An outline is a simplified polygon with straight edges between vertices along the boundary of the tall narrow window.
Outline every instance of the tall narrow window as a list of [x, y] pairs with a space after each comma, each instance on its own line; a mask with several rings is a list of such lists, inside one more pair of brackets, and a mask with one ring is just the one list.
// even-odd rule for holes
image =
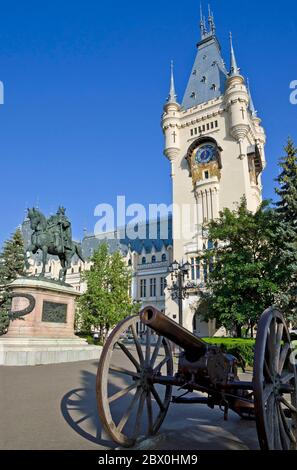
[[164, 296], [165, 293], [164, 292], [167, 285], [166, 278], [162, 277], [160, 279], [160, 296]]
[[140, 282], [140, 297], [142, 298], [146, 298], [146, 279], [142, 279]]
[[192, 257], [191, 260], [191, 276], [192, 280], [199, 280], [201, 276], [200, 267], [200, 261], [198, 257]]
[[150, 281], [150, 297], [156, 297], [156, 278], [151, 278]]

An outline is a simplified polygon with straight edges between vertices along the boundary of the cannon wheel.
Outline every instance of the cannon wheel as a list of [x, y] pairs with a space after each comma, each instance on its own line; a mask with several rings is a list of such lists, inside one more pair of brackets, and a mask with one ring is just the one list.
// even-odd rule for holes
[[296, 363], [291, 355], [292, 349], [289, 332], [282, 314], [274, 308], [270, 308], [263, 313], [258, 326], [254, 364], [254, 375], [253, 380], [254, 388], [255, 410], [257, 429], [260, 446], [262, 450], [297, 450], [297, 390]]
[[[100, 418], [106, 433], [117, 443], [125, 447], [132, 447], [140, 436], [148, 437], [157, 433], [167, 413], [172, 394], [172, 385], [155, 386], [152, 381], [152, 374], [173, 376], [173, 361], [170, 343], [161, 336], [154, 334], [155, 341], [152, 345], [152, 330], [144, 326], [140, 321], [139, 316], [133, 316], [122, 321], [111, 333], [103, 349], [99, 364], [97, 376], [97, 401]], [[117, 390], [113, 386], [115, 376], [117, 380]], [[141, 326], [142, 332], [137, 332], [137, 324]]]

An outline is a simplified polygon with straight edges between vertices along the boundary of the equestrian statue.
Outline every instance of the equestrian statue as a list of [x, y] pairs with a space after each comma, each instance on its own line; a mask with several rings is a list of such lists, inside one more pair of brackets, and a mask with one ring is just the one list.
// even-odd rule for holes
[[84, 262], [80, 245], [72, 241], [72, 232], [71, 223], [66, 215], [66, 211], [64, 207], [59, 207], [58, 212], [47, 219], [37, 208], [28, 209], [28, 217], [30, 221], [30, 226], [32, 231], [31, 240], [31, 244], [26, 250], [26, 265], [29, 269], [29, 264], [27, 256], [27, 252], [31, 252], [34, 256], [40, 249], [42, 252], [42, 260], [43, 264], [42, 268], [41, 277], [45, 277], [45, 272], [48, 255], [53, 255], [58, 256], [61, 264], [61, 269], [59, 275], [59, 281], [65, 282], [67, 271], [70, 268], [72, 259], [75, 254]]

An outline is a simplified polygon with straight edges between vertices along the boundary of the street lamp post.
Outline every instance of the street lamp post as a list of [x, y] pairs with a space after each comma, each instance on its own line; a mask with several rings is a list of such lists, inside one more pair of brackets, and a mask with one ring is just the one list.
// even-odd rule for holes
[[171, 273], [172, 280], [174, 281], [172, 286], [167, 290], [171, 291], [171, 296], [173, 300], [178, 300], [179, 322], [180, 325], [183, 326], [183, 300], [189, 297], [189, 291], [196, 286], [192, 283], [188, 282], [187, 284], [184, 283], [185, 279], [188, 275], [190, 268], [190, 263], [179, 263], [175, 260], [170, 267], [169, 270]]

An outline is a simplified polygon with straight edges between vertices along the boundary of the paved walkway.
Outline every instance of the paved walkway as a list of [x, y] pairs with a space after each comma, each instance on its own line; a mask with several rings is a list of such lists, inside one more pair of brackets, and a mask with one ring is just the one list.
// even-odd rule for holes
[[[75, 363], [29, 367], [0, 367], [0, 449], [87, 449], [110, 449], [115, 447], [103, 433], [98, 417], [95, 394], [95, 385], [97, 364], [93, 361]], [[222, 411], [212, 410], [200, 405], [171, 405], [166, 419], [158, 436], [138, 444], [135, 448], [148, 449], [180, 450], [223, 449], [258, 449], [256, 430], [254, 422], [244, 421], [231, 412], [229, 421], [224, 423]]]

